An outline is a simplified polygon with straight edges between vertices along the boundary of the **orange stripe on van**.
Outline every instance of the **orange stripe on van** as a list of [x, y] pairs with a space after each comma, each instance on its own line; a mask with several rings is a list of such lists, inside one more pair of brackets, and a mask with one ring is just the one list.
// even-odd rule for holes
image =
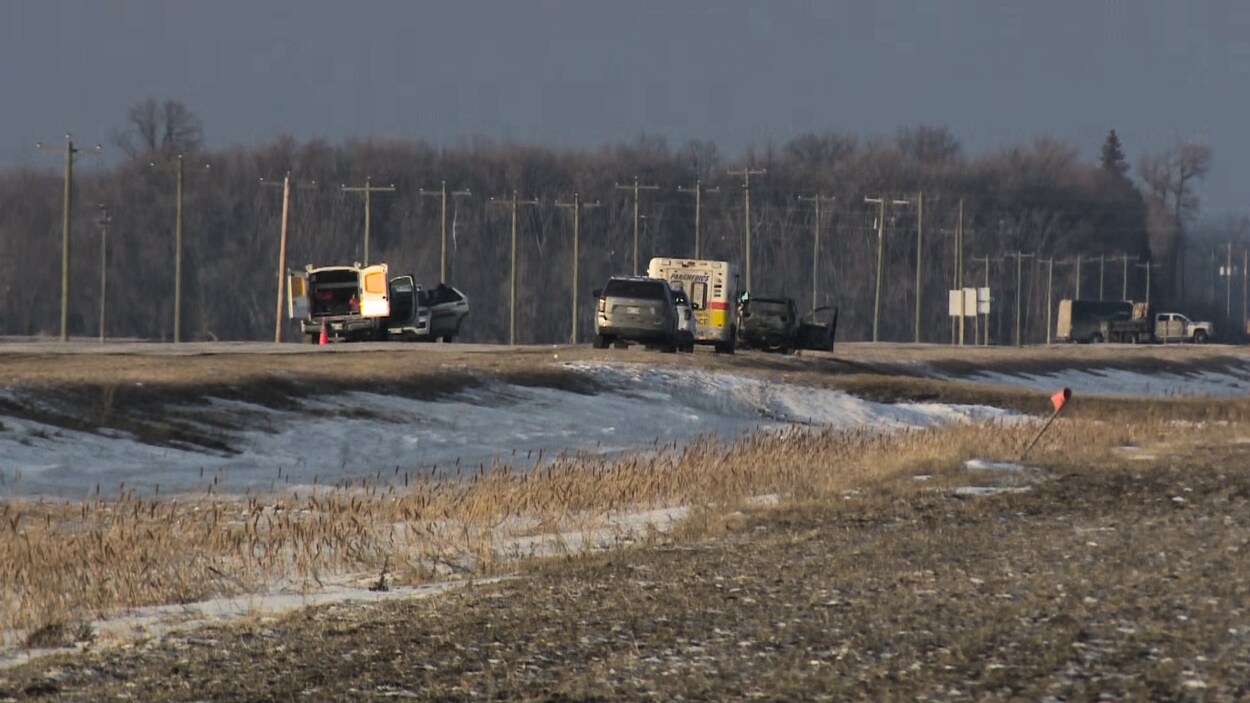
[[729, 303], [725, 302], [715, 301], [710, 301], [708, 304], [708, 308], [712, 310], [729, 310]]

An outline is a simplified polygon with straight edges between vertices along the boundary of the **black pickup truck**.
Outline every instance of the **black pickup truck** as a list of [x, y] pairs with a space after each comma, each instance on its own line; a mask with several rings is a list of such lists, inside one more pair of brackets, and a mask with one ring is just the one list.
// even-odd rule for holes
[[[833, 351], [838, 309], [828, 307], [815, 310], [800, 318], [795, 301], [788, 297], [760, 297], [744, 296], [739, 303], [737, 316], [738, 344], [743, 347], [787, 354], [799, 349]], [[818, 322], [823, 316], [828, 322]]]

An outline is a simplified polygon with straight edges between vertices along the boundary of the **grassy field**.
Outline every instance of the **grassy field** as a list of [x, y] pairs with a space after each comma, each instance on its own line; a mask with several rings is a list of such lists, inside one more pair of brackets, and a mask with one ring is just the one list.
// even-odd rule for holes
[[[1250, 400], [1078, 399], [1021, 468], [970, 469], [967, 459], [1013, 461], [1031, 430], [1018, 424], [950, 427], [884, 437], [811, 428], [647, 453], [617, 461], [568, 456], [538, 473], [500, 464], [466, 482], [415, 482], [401, 489], [327, 489], [312, 495], [99, 499], [75, 503], [26, 501], [0, 503], [0, 625], [28, 648], [76, 644], [86, 651], [43, 658], [0, 672], [0, 700], [366, 700], [412, 697], [422, 700], [725, 700], [1241, 700], [1250, 695], [1250, 590], [1244, 554], [1250, 537]], [[390, 586], [456, 576], [468, 585], [437, 598], [368, 605], [341, 604], [169, 634], [116, 647], [93, 641], [89, 620], [136, 605], [177, 602], [317, 580], [339, 570], [373, 574]], [[1048, 406], [1038, 394], [899, 375], [914, 358], [805, 359], [697, 357], [694, 361], [822, 385], [832, 383], [875, 398], [989, 403], [1041, 414]], [[688, 506], [687, 517], [672, 530], [620, 530], [612, 549], [530, 560], [510, 549], [518, 536], [588, 534], [609, 526], [612, 513], [673, 505]], [[544, 350], [499, 359], [462, 354], [452, 363], [534, 383], [566, 383], [558, 368], [536, 368]], [[36, 364], [11, 376], [10, 386], [66, 383]], [[212, 383], [184, 369], [164, 382], [172, 394]], [[260, 368], [217, 373], [232, 379], [279, 371], [255, 359]], [[1170, 364], [1171, 348], [1122, 363]], [[1192, 364], [1222, 363], [1229, 353], [1203, 352]], [[420, 388], [423, 370], [408, 368], [399, 378]], [[1060, 364], [1046, 350], [1028, 364]], [[689, 357], [649, 356], [663, 363], [689, 363]], [[229, 367], [229, 360], [209, 356], [196, 362]], [[381, 360], [365, 374], [385, 374]], [[486, 575], [508, 579], [472, 585]], [[924, 363], [963, 363], [931, 356]]]

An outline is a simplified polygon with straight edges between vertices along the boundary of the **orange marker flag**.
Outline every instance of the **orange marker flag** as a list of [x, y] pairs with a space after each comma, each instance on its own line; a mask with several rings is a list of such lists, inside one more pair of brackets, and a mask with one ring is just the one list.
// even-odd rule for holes
[[1020, 454], [1021, 461], [1028, 452], [1047, 430], [1071, 397], [1072, 393], [1071, 389], [1065, 387], [1051, 395], [1051, 400], [1054, 411], [1041, 428], [1037, 434], [1028, 444]]

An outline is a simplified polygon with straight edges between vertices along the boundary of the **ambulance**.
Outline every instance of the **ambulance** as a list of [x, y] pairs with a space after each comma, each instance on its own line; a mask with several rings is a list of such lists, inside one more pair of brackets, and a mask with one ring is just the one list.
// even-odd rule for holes
[[673, 288], [683, 288], [690, 301], [697, 321], [695, 343], [713, 345], [717, 352], [733, 354], [736, 343], [736, 309], [739, 293], [739, 278], [736, 266], [726, 261], [669, 258], [657, 257], [650, 260], [647, 273], [649, 277], [668, 280]]

